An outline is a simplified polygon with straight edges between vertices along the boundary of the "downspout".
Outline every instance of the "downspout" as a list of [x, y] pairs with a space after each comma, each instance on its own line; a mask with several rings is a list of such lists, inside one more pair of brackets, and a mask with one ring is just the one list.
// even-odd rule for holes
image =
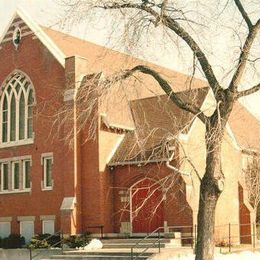
[[188, 176], [191, 177], [191, 176], [190, 174], [179, 170], [179, 169], [169, 163], [173, 160], [173, 159], [175, 152], [174, 154], [174, 150], [171, 155], [168, 160], [167, 159], [166, 165], [169, 169], [173, 170], [181, 174], [182, 175]]

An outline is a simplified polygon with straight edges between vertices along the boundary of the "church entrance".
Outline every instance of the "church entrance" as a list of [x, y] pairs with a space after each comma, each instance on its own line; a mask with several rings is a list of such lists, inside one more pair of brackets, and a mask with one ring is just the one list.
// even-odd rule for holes
[[163, 227], [163, 197], [162, 190], [159, 184], [155, 183], [152, 179], [143, 179], [132, 186], [131, 191], [132, 206], [131, 208], [132, 230], [133, 233], [149, 233], [153, 231], [159, 227]]

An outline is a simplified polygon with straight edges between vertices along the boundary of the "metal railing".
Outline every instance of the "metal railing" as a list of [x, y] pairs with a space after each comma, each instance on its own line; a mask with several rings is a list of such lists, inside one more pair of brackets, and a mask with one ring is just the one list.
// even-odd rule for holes
[[[131, 247], [131, 260], [136, 259], [141, 256], [149, 249], [158, 243], [158, 251], [160, 254], [161, 248], [161, 234], [160, 230], [162, 230], [165, 228], [163, 227], [158, 227], [158, 228], [153, 231], [153, 232], [149, 234], [145, 237], [139, 240], [135, 245]], [[146, 247], [140, 252], [138, 252], [134, 253], [134, 249], [138, 247], [141, 243], [146, 241], [148, 239], [155, 236], [157, 233], [158, 237], [153, 243]]]
[[[61, 254], [63, 254], [64, 248], [64, 243], [63, 232], [61, 231], [57, 231], [57, 232], [51, 235], [44, 239], [44, 240], [48, 242], [49, 246], [49, 248], [53, 248], [58, 246], [59, 244], [61, 249]], [[44, 250], [48, 250], [48, 248], [42, 249], [46, 252], [40, 251], [37, 250], [36, 254], [33, 254], [33, 253], [35, 249], [31, 248], [29, 248], [29, 250], [30, 260], [32, 260], [41, 255], [43, 256], [47, 252]], [[47, 241], [49, 241], [53, 238], [58, 236], [60, 236], [60, 240], [55, 243], [51, 244]]]
[[[231, 252], [232, 248], [236, 250], [247, 248], [255, 249], [260, 247], [260, 223], [250, 223], [240, 224], [228, 223], [230, 224], [219, 225], [215, 226], [215, 245], [219, 248], [220, 252]], [[180, 240], [180, 246], [187, 245], [192, 247], [195, 251], [197, 240], [197, 225], [190, 226], [176, 226], [160, 227], [156, 229], [145, 237], [141, 239], [137, 242], [131, 248], [131, 259], [137, 259], [141, 256], [151, 248], [154, 248], [155, 245], [158, 245], [158, 252], [161, 252], [162, 245], [161, 241], [163, 237], [166, 238], [173, 238], [176, 240]], [[149, 243], [145, 244], [148, 239], [156, 236], [157, 234], [157, 239], [154, 240], [153, 243]], [[141, 244], [144, 246], [141, 251], [137, 251], [137, 249]], [[174, 237], [174, 233], [180, 233], [180, 237]], [[221, 235], [217, 234], [217, 231], [221, 231], [223, 234]]]

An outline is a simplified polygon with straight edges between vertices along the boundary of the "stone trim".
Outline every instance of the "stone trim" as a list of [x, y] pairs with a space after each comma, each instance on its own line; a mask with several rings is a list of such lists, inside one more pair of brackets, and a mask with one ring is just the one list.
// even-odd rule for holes
[[44, 158], [51, 158], [52, 160], [52, 165], [53, 163], [53, 152], [45, 152], [47, 153], [42, 153], [41, 156], [41, 165], [43, 165]]
[[74, 197], [64, 197], [64, 198], [61, 205], [60, 210], [63, 211], [72, 211], [74, 208], [76, 202], [76, 198]]
[[40, 215], [40, 219], [41, 221], [44, 220], [55, 220], [56, 218], [56, 216], [54, 215]]
[[35, 218], [37, 217], [33, 216], [18, 216], [17, 219], [19, 221], [35, 221]]
[[12, 221], [12, 217], [0, 217], [0, 222], [11, 222]]
[[26, 160], [32, 160], [32, 156], [30, 155], [27, 155], [23, 156], [18, 156], [14, 157], [2, 158], [0, 159], [0, 163], [6, 163], [15, 161]]

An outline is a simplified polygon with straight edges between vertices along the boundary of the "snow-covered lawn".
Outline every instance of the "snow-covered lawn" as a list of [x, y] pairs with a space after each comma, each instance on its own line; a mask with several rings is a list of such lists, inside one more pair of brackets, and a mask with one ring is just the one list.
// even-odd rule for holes
[[[215, 260], [260, 260], [260, 252], [257, 252], [246, 251], [242, 252], [229, 254], [216, 254], [215, 256]], [[195, 255], [190, 254], [188, 255], [170, 256], [172, 255], [169, 253], [160, 253], [162, 254], [155, 255], [152, 257], [148, 259], [153, 260], [193, 260], [195, 259]]]

